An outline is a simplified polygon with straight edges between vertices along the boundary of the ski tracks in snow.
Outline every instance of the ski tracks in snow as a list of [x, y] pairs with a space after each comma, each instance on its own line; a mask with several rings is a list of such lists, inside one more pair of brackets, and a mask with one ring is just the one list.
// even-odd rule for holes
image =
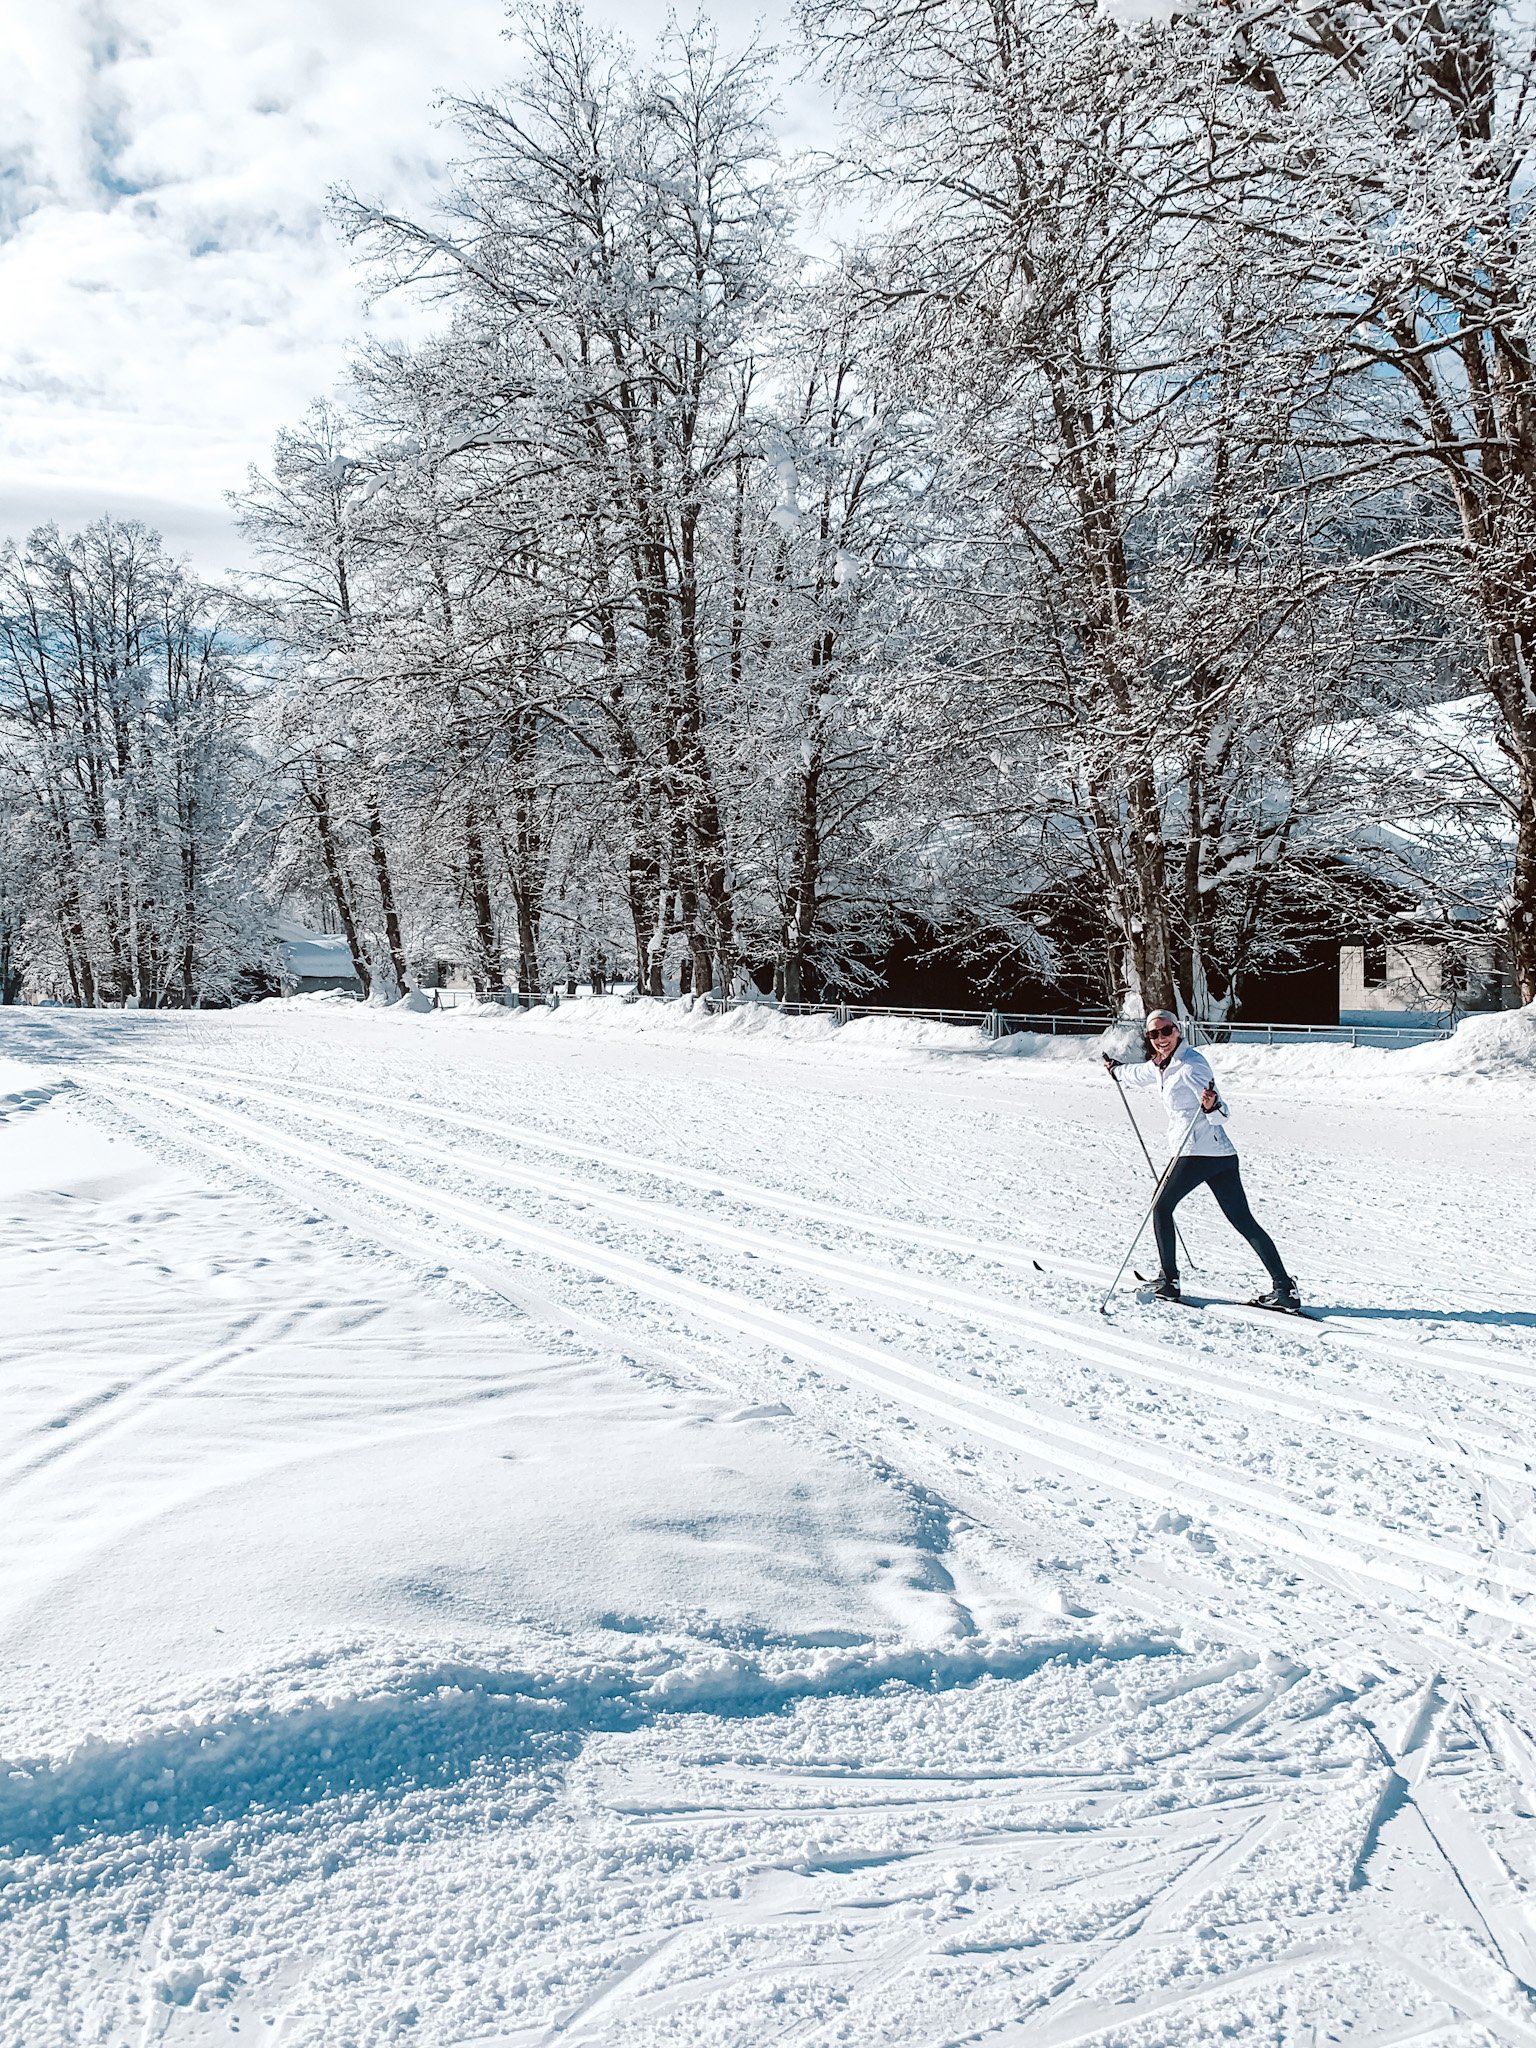
[[[496, 1398], [512, 1385], [500, 1347], [468, 1348], [451, 1371], [379, 1370], [379, 1330], [410, 1312], [409, 1288], [394, 1274], [394, 1289], [339, 1300], [329, 1289], [306, 1299], [302, 1271], [247, 1257], [229, 1235], [231, 1217], [196, 1190], [114, 1181], [115, 1159], [105, 1178], [87, 1175], [81, 1190], [18, 1204], [6, 1231], [15, 1279], [5, 1300], [5, 1447], [0, 1464], [0, 1611], [8, 1622], [53, 1596], [94, 1556], [170, 1509], [328, 1450], [457, 1423], [465, 1408]], [[31, 1326], [34, 1303], [54, 1315], [41, 1349]], [[30, 1090], [29, 1107], [57, 1098], [62, 1090]], [[184, 1195], [195, 1221], [170, 1212]]]
[[[1536, 1747], [1520, 1651], [1536, 1607], [1536, 1555], [1511, 1535], [1535, 1515], [1521, 1395], [1536, 1385], [1536, 1360], [1511, 1344], [1394, 1340], [1352, 1321], [1292, 1332], [1234, 1314], [1162, 1335], [1088, 1319], [1095, 1263], [1060, 1259], [1043, 1279], [1021, 1247], [874, 1215], [424, 1102], [142, 1060], [79, 1076], [165, 1151], [213, 1160], [434, 1269], [449, 1268], [589, 1342], [699, 1361], [748, 1400], [814, 1405], [818, 1425], [877, 1445], [1014, 1545], [1043, 1509], [1139, 1534], [1121, 1587], [1174, 1614], [1184, 1593], [1203, 1594], [1261, 1645], [1164, 1688], [1142, 1677], [1129, 1704], [1106, 1679], [1062, 1673], [1055, 1747], [1032, 1725], [1028, 1772], [1010, 1766], [1011, 1730], [992, 1756], [953, 1696], [882, 1702], [853, 1761], [845, 1722], [768, 1724], [728, 1770], [701, 1726], [695, 1759], [646, 1735], [589, 1738], [576, 1770], [608, 1867], [635, 1856], [730, 1877], [669, 1890], [661, 1924], [577, 1930], [587, 1987], [540, 2027], [431, 2036], [493, 2048], [610, 2048], [610, 2044], [996, 2040], [1062, 2048], [1100, 2038], [1173, 2043], [1221, 2026], [1236, 2002], [1288, 2044], [1287, 2015], [1394, 2007], [1362, 2041], [1536, 2042], [1528, 1816], [1536, 1813]], [[228, 1364], [218, 1346], [83, 1402], [69, 1429], [107, 1428], [111, 1401], [142, 1406]], [[52, 1449], [39, 1429], [0, 1474], [24, 1493]], [[571, 1844], [553, 1824], [514, 1852], [557, 1861]], [[1380, 1952], [1363, 1978], [1359, 1926], [1375, 1927]], [[536, 1971], [544, 1907], [519, 1935]], [[1339, 1938], [1344, 1898], [1353, 1898], [1354, 1946]]]
[[[1529, 1489], [1533, 1474], [1515, 1429], [1458, 1428], [1451, 1443], [1434, 1425], [1403, 1428], [1401, 1408], [1362, 1393], [1342, 1374], [1326, 1385], [1293, 1362], [1319, 1349], [1318, 1339], [1277, 1331], [1268, 1350], [1289, 1352], [1294, 1370], [1280, 1386], [1206, 1364], [1199, 1354], [824, 1247], [709, 1219], [674, 1207], [419, 1138], [336, 1106], [337, 1091], [303, 1090], [303, 1115], [354, 1141], [350, 1152], [292, 1132], [293, 1103], [253, 1082], [209, 1076], [208, 1088], [233, 1092], [240, 1109], [138, 1072], [123, 1085], [242, 1141], [230, 1164], [276, 1153], [346, 1182], [428, 1221], [422, 1254], [444, 1255], [439, 1231], [448, 1223], [560, 1266], [575, 1267], [840, 1376], [952, 1428], [1176, 1514], [1195, 1507], [1208, 1525], [1245, 1544], [1338, 1571], [1448, 1608], [1521, 1624], [1536, 1593], [1536, 1571], [1479, 1545], [1477, 1481]], [[1316, 1490], [1304, 1495], [1291, 1472], [1276, 1481], [1252, 1472], [1253, 1446], [1245, 1443], [1236, 1470], [1126, 1428], [1134, 1413], [1085, 1425], [1029, 1382], [1001, 1392], [820, 1322], [784, 1311], [740, 1290], [739, 1275], [754, 1262], [801, 1273], [846, 1299], [878, 1298], [1015, 1335], [1028, 1354], [1057, 1353], [1138, 1386], [1162, 1386], [1287, 1426], [1327, 1435], [1386, 1454], [1407, 1466], [1379, 1491], [1434, 1486], [1451, 1470], [1471, 1484], [1462, 1531], [1366, 1522], [1333, 1504], [1333, 1472], [1313, 1434], [1306, 1448]], [[534, 1194], [635, 1227], [671, 1245], [684, 1239], [731, 1254], [736, 1287], [697, 1280], [667, 1255], [644, 1257], [444, 1188], [441, 1173]], [[1421, 1375], [1437, 1376], [1449, 1347], [1397, 1344], [1347, 1329], [1341, 1339]], [[1458, 1344], [1458, 1374], [1527, 1382], [1519, 1368]], [[1029, 1255], [930, 1230], [922, 1236], [984, 1262], [1001, 1250], [1017, 1265]], [[407, 1159], [438, 1175], [436, 1181], [402, 1171]], [[474, 1119], [483, 1135], [498, 1134], [493, 1121]]]

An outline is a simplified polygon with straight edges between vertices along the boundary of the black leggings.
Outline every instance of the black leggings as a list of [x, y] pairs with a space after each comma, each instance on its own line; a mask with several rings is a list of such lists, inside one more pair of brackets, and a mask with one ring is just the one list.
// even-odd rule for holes
[[1172, 1279], [1178, 1276], [1174, 1212], [1181, 1201], [1201, 1185], [1208, 1185], [1226, 1220], [1241, 1234], [1264, 1265], [1276, 1287], [1288, 1284], [1288, 1276], [1273, 1240], [1253, 1217], [1241, 1180], [1238, 1158], [1234, 1155], [1220, 1156], [1188, 1156], [1177, 1159], [1169, 1170], [1153, 1207], [1154, 1231], [1161, 1272]]

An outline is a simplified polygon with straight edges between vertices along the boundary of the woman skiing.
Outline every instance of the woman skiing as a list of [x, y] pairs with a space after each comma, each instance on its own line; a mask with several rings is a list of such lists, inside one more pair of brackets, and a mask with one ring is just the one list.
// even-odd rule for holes
[[1153, 1010], [1145, 1021], [1151, 1059], [1126, 1065], [1104, 1055], [1105, 1069], [1133, 1087], [1159, 1087], [1168, 1121], [1171, 1158], [1159, 1184], [1152, 1212], [1160, 1272], [1151, 1290], [1153, 1299], [1180, 1300], [1174, 1214], [1181, 1201], [1200, 1185], [1208, 1185], [1227, 1221], [1242, 1235], [1266, 1268], [1273, 1286], [1251, 1305], [1300, 1314], [1301, 1305], [1295, 1281], [1288, 1275], [1273, 1240], [1253, 1217], [1241, 1180], [1237, 1152], [1221, 1120], [1228, 1114], [1205, 1055], [1183, 1042], [1178, 1020], [1166, 1010]]

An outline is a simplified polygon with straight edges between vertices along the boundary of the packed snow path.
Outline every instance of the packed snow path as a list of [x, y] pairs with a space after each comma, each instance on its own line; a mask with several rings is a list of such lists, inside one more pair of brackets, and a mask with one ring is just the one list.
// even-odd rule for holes
[[[6, 1630], [0, 1776], [0, 2041], [15, 2042], [531, 2043], [1372, 2041], [1536, 2042], [1536, 1464], [1536, 1227], [1536, 1020], [1510, 1019], [1480, 1053], [1219, 1055], [1252, 1193], [1324, 1321], [1097, 1304], [1147, 1193], [1120, 1107], [1080, 1046], [998, 1056], [964, 1033], [810, 1028], [589, 1002], [546, 1017], [429, 1017], [313, 1002], [203, 1019], [8, 1013], [0, 1023], [6, 1363], [0, 1386], [0, 1626]], [[1246, 1293], [1244, 1251], [1198, 1199], [1181, 1212], [1203, 1286]]]

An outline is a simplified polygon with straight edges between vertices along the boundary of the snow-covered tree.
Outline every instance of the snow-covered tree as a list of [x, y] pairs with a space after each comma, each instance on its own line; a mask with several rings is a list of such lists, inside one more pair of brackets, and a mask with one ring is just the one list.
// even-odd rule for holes
[[[806, 18], [855, 108], [855, 171], [886, 226], [879, 287], [925, 334], [935, 473], [933, 559], [944, 573], [931, 604], [926, 665], [939, 718], [931, 739], [1003, 889], [1077, 869], [1103, 904], [1109, 991], [1205, 1014], [1229, 1007], [1241, 976], [1276, 938], [1276, 884], [1342, 826], [1338, 750], [1318, 739], [1354, 701], [1373, 631], [1372, 590], [1351, 576], [1356, 540], [1308, 473], [1303, 448], [1337, 426], [1313, 377], [1315, 311], [1249, 264], [1242, 227], [1214, 197], [1244, 169], [1243, 147], [1221, 125], [1233, 88], [1199, 28], [1118, 21], [1065, 0], [951, 0], [885, 9], [856, 0], [808, 0]], [[1010, 863], [1003, 827], [1011, 807], [1023, 828]], [[960, 767], [971, 737], [969, 789]]]
[[1523, 1000], [1536, 1000], [1536, 388], [1530, 196], [1536, 128], [1536, 51], [1525, 14], [1491, 0], [1264, 0], [1256, 7], [1219, 0], [1197, 14], [1238, 93], [1225, 104], [1224, 129], [1258, 171], [1243, 196], [1251, 260], [1306, 303], [1327, 334], [1318, 362], [1352, 401], [1345, 427], [1318, 453], [1366, 492], [1414, 490], [1422, 500], [1415, 530], [1395, 537], [1374, 566], [1439, 582], [1482, 639], [1481, 681], [1497, 713], [1498, 744], [1510, 766], [1508, 809], [1515, 854], [1506, 917]]
[[[1408, 785], [1402, 735], [1465, 687], [1465, 616], [1481, 620], [1507, 774], [1439, 778], [1444, 806], [1474, 810], [1485, 878], [1500, 859], [1489, 802], [1512, 820], [1516, 941], [1529, 879], [1518, 633], [1486, 622], [1518, 618], [1514, 460], [1491, 454], [1475, 369], [1446, 370], [1423, 262], [1417, 351], [1386, 317], [1414, 237], [1393, 225], [1404, 148], [1338, 112], [1360, 90], [1380, 129], [1407, 59], [1325, 76], [1328, 28], [1317, 12], [1122, 21], [1071, 0], [805, 0], [806, 26], [850, 113], [849, 166], [871, 211], [865, 250], [813, 263], [791, 245], [794, 190], [773, 143], [764, 53], [727, 54], [708, 25], [672, 26], [646, 59], [560, 3], [519, 14], [513, 83], [450, 103], [464, 157], [437, 216], [406, 220], [346, 194], [337, 206], [376, 287], [415, 291], [442, 315], [429, 339], [362, 355], [344, 406], [315, 409], [238, 502], [262, 562], [246, 610], [274, 676], [265, 725], [281, 813], [278, 880], [346, 934], [363, 984], [388, 992], [447, 947], [488, 994], [628, 968], [649, 993], [731, 989], [749, 967], [788, 999], [861, 986], [900, 933], [919, 930], [998, 980], [1091, 975], [1108, 997], [1222, 1015], [1250, 975], [1363, 912], [1354, 879]], [[1415, 380], [1429, 360], [1455, 402], [1449, 439]], [[1390, 407], [1388, 368], [1419, 395], [1413, 432]]]
[[67, 540], [49, 526], [0, 554], [0, 772], [6, 784], [8, 877], [7, 942], [35, 990], [85, 1004], [194, 1005], [225, 1000], [267, 963], [268, 946], [253, 820], [262, 795], [248, 741], [248, 712], [221, 606], [209, 589], [166, 556], [157, 536], [138, 523], [104, 519]]

